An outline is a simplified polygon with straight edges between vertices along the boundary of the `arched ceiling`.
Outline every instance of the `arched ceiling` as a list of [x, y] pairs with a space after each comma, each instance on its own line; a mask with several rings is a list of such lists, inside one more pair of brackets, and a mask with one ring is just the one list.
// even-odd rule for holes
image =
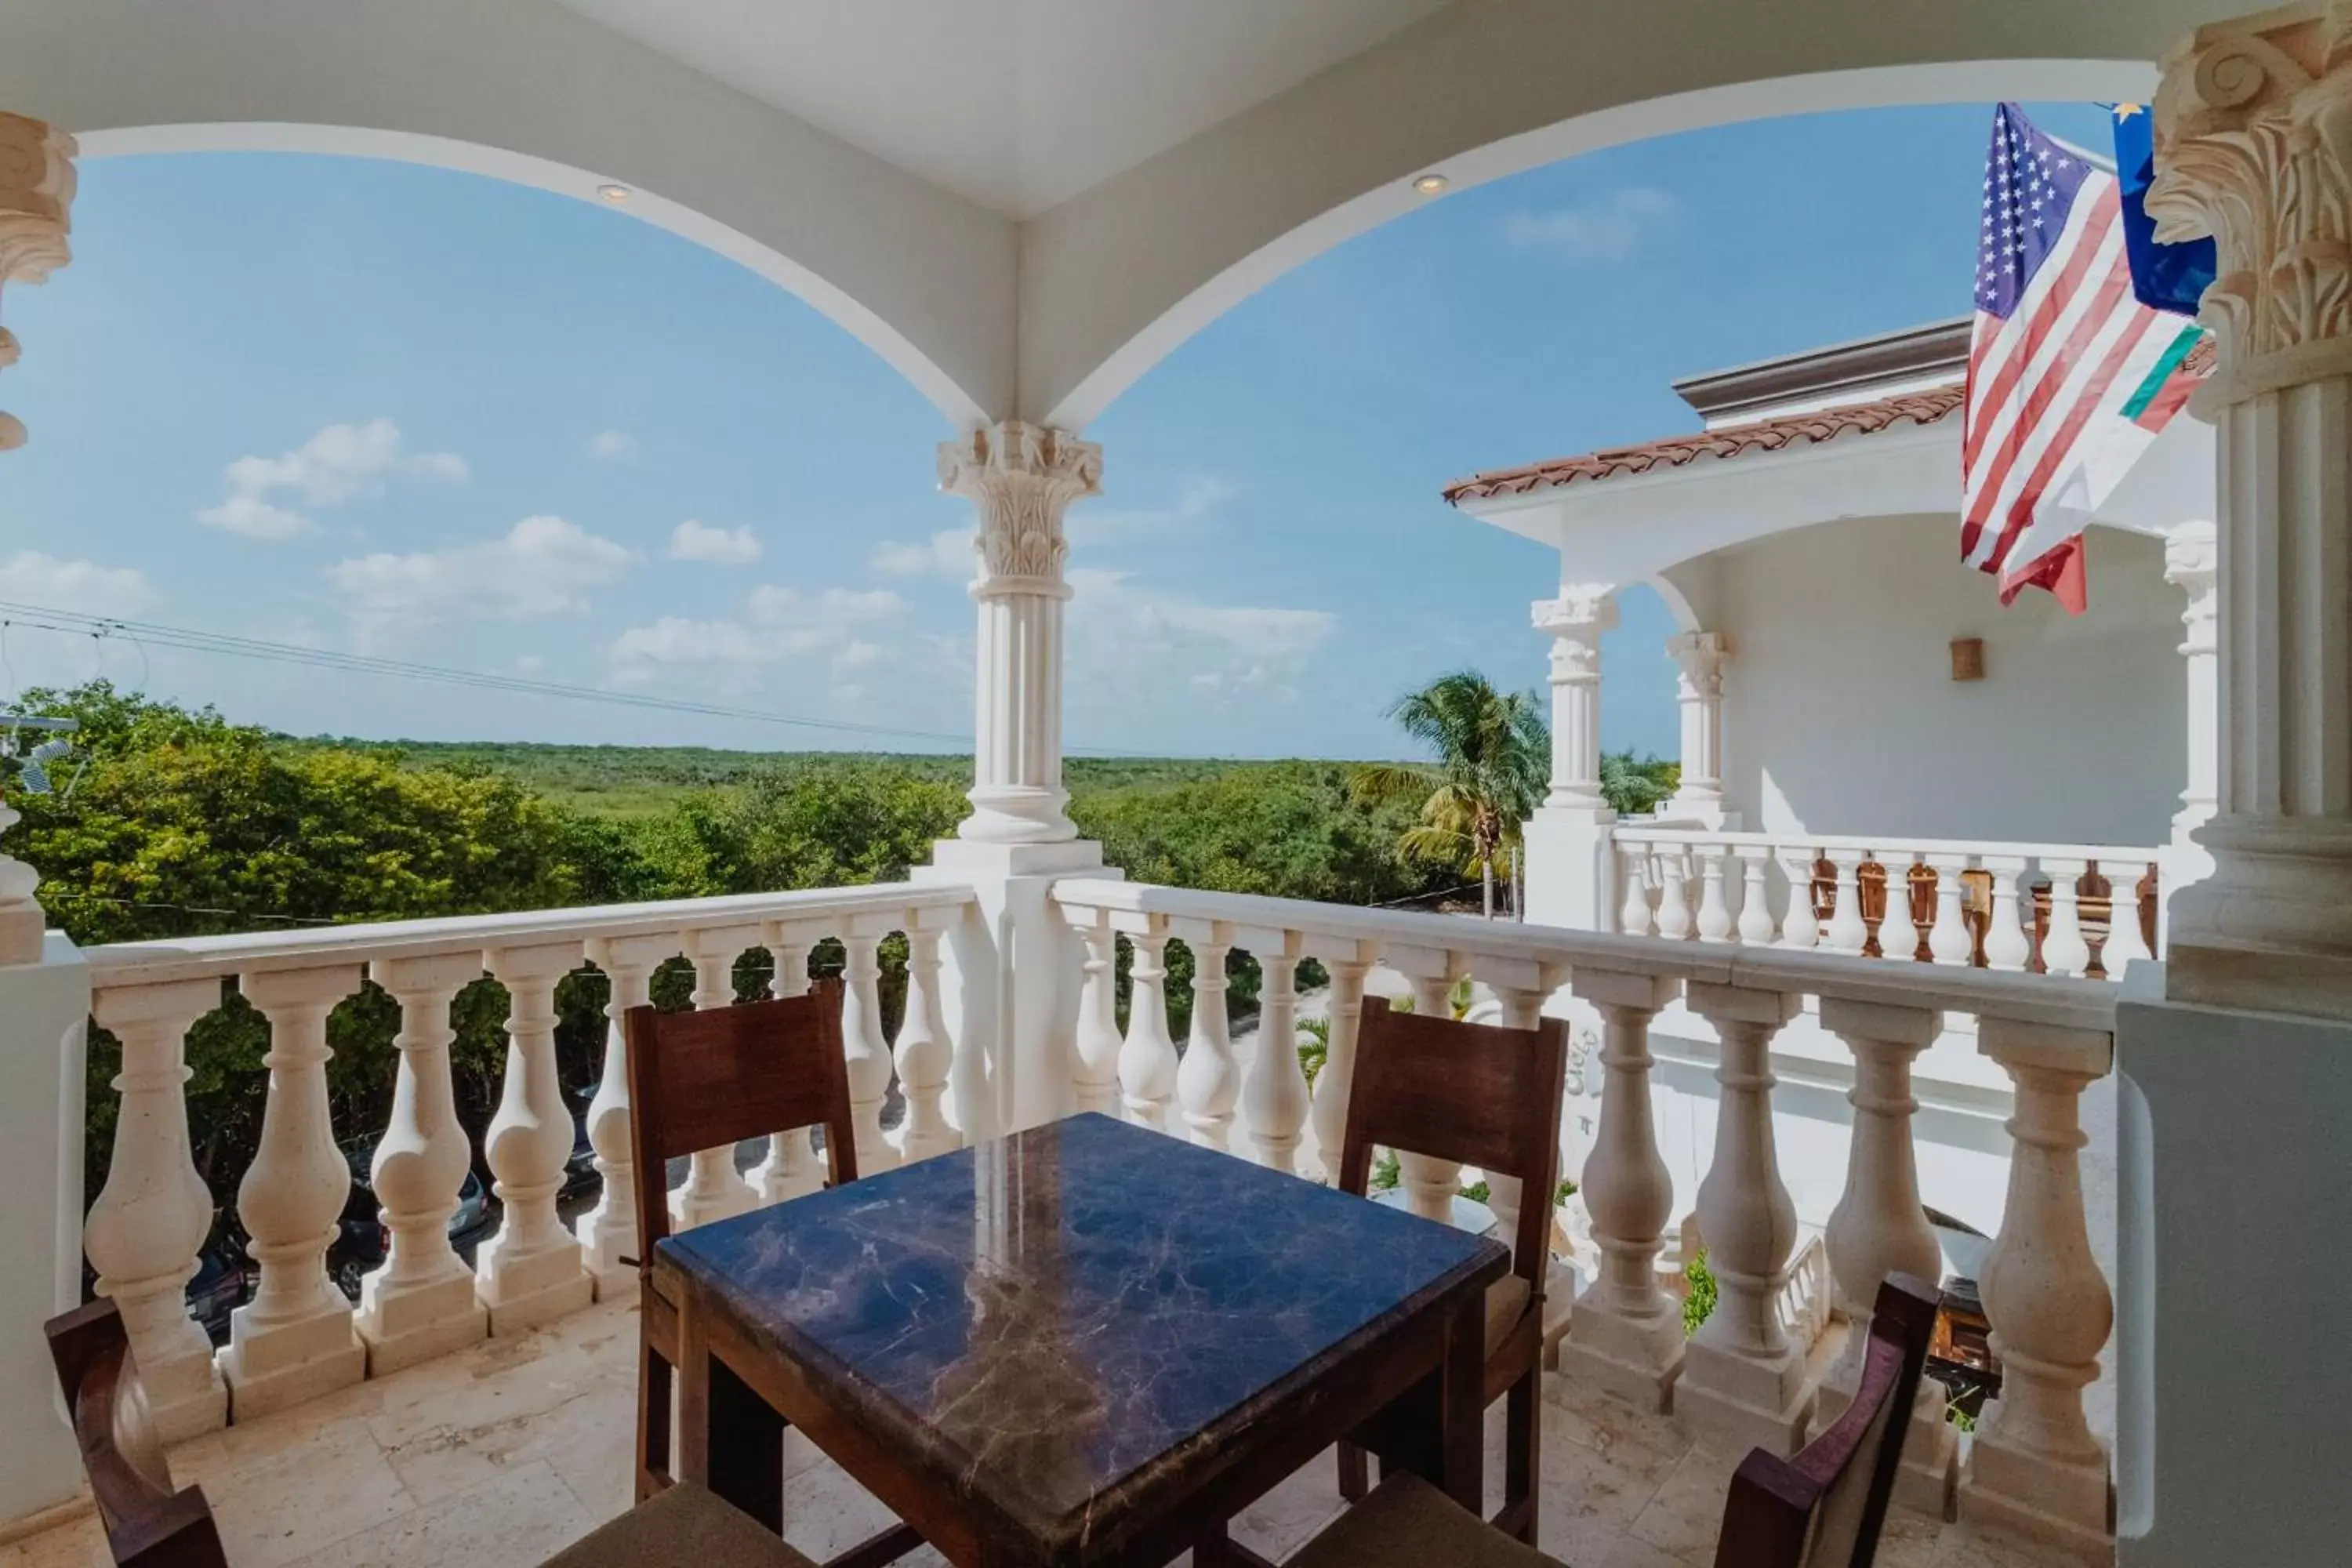
[[1732, 120], [1879, 103], [2011, 97], [2133, 97], [2149, 90], [2155, 57], [2194, 26], [2243, 8], [2244, 0], [0, 0], [0, 106], [65, 126], [93, 153], [182, 146], [306, 147], [448, 163], [588, 197], [605, 180], [645, 193], [629, 209], [746, 261], [831, 314], [920, 386], [956, 425], [1015, 415], [1079, 427], [1175, 344], [1288, 267], [1417, 204], [1412, 176], [1441, 168], [1457, 188], [1611, 142]]

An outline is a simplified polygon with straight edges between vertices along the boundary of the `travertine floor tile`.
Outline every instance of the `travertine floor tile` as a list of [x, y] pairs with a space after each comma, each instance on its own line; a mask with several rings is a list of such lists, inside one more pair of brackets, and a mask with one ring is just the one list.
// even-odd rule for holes
[[549, 1466], [541, 1462], [500, 1474], [484, 1483], [410, 1510], [390, 1524], [330, 1543], [292, 1568], [529, 1568], [592, 1528], [580, 1502]]

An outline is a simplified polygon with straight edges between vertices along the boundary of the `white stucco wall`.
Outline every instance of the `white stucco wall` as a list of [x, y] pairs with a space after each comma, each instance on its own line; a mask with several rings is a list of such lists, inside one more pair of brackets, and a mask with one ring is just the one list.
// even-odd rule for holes
[[[2181, 593], [2164, 581], [2161, 541], [2102, 528], [2089, 534], [2090, 609], [2076, 618], [2038, 590], [2002, 608], [1991, 579], [1961, 568], [1953, 518], [1947, 516], [1860, 519], [1822, 524], [1721, 551], [1700, 564], [1713, 568], [1708, 626], [1735, 637], [1724, 702], [1727, 793], [1748, 828], [1769, 831], [2152, 845], [2164, 841], [2185, 777], [2185, 670], [2179, 655]], [[1984, 639], [1986, 679], [1966, 684], [1950, 680], [1948, 642], [1963, 636]]]

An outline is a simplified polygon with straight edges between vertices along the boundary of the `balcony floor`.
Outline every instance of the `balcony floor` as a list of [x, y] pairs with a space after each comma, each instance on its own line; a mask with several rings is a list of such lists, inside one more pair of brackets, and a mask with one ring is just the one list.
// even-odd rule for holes
[[[628, 1500], [636, 1335], [633, 1304], [601, 1305], [519, 1338], [502, 1339], [184, 1446], [172, 1456], [177, 1480], [202, 1483], [215, 1508], [229, 1562], [240, 1568], [436, 1568], [531, 1565], [620, 1509]], [[1690, 1445], [1665, 1419], [1644, 1415], [1551, 1376], [1544, 1403], [1542, 1546], [1576, 1568], [1680, 1568], [1710, 1563], [1724, 1492], [1738, 1455]], [[817, 1558], [846, 1547], [888, 1521], [879, 1505], [795, 1435], [788, 1438], [787, 1538]], [[2055, 1568], [2068, 1559], [2022, 1541], [1897, 1510], [1878, 1557], [1883, 1568]], [[1236, 1522], [1236, 1536], [1266, 1555], [1283, 1556], [1316, 1532], [1341, 1507], [1328, 1458], [1291, 1479]], [[0, 1568], [75, 1568], [110, 1562], [93, 1516], [0, 1548]], [[1489, 1489], [1499, 1484], [1499, 1405], [1490, 1423]], [[903, 1561], [933, 1565], [941, 1560], [926, 1550]]]

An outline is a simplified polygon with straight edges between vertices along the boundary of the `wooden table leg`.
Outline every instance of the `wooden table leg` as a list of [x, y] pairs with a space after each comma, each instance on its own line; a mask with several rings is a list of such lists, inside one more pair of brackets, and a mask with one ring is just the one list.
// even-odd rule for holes
[[1458, 1504], [1483, 1519], [1484, 1398], [1484, 1297], [1474, 1296], [1456, 1310], [1450, 1325], [1443, 1378], [1440, 1458], [1441, 1475], [1430, 1478]]
[[782, 1454], [783, 1417], [711, 1351], [694, 1304], [689, 1300], [680, 1314], [680, 1473], [684, 1479], [698, 1481], [773, 1531], [782, 1532]]

